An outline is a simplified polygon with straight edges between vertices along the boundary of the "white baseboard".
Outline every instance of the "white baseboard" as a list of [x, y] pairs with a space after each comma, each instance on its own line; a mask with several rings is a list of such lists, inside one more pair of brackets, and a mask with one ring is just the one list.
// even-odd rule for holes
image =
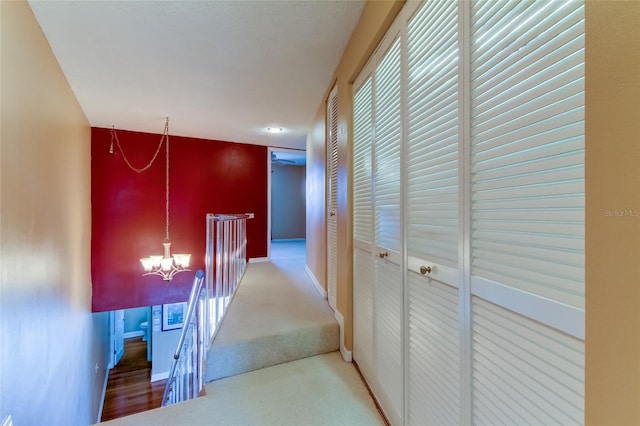
[[251, 258], [249, 259], [249, 263], [253, 263], [266, 262], [270, 261], [270, 258], [268, 257], [262, 257], [260, 258]]
[[124, 339], [129, 338], [141, 336], [144, 336], [144, 332], [142, 331], [134, 331], [130, 332], [127, 332], [123, 334]]
[[169, 375], [169, 371], [165, 371], [165, 372], [154, 374], [151, 375], [151, 382], [160, 381], [158, 380], [163, 380], [167, 379]]
[[103, 386], [98, 414], [97, 422], [95, 423], [100, 423], [102, 418], [102, 414], [104, 406], [108, 381], [110, 370], [111, 369], [107, 369], [104, 380]]
[[305, 265], [305, 270], [312, 281], [317, 290], [322, 297], [323, 299], [327, 299], [327, 293], [317, 279], [313, 273], [307, 265]]
[[335, 318], [339, 324], [340, 330], [340, 351], [344, 361], [347, 362], [352, 362], [352, 352], [346, 349], [344, 342], [344, 317], [337, 309], [334, 313]]

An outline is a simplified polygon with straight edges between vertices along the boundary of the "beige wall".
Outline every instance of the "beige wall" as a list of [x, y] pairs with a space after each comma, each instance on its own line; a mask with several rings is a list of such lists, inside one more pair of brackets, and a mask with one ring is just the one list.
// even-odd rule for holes
[[326, 195], [325, 174], [326, 169], [325, 152], [325, 105], [321, 105], [316, 114], [312, 131], [307, 135], [306, 152], [307, 160], [306, 171], [306, 265], [320, 285], [326, 290], [326, 236], [325, 215], [326, 211], [325, 202]]
[[586, 421], [588, 425], [632, 425], [640, 422], [640, 1], [588, 1], [586, 12], [586, 324]]
[[[604, 1], [588, 0], [586, 12], [586, 336], [586, 422], [592, 425], [637, 425], [640, 414], [640, 218], [634, 214], [640, 211], [640, 33], [640, 1]], [[339, 236], [338, 293], [338, 308], [345, 316], [346, 347], [352, 348], [352, 279], [351, 202], [350, 198], [352, 121], [351, 84], [401, 7], [402, 1], [369, 1], [336, 72], [339, 101], [339, 178], [338, 232]], [[324, 134], [317, 129], [324, 124], [325, 104], [319, 107], [316, 119], [316, 128], [307, 145], [318, 152], [324, 149]], [[315, 267], [326, 262], [324, 255], [325, 245], [318, 243], [308, 247], [308, 255], [316, 261]], [[324, 231], [324, 217], [318, 217], [307, 226]], [[325, 165], [315, 164], [313, 173], [318, 181]], [[307, 204], [324, 205], [324, 199], [318, 195]], [[607, 211], [632, 211], [624, 217], [615, 216]]]
[[108, 317], [104, 314], [93, 316], [91, 311], [90, 240], [90, 127], [54, 57], [26, 1], [8, 2], [0, 3], [1, 32], [0, 231], [0, 324], [1, 328], [0, 359], [0, 421], [11, 413], [14, 424], [85, 424], [96, 421], [101, 391], [106, 373]]

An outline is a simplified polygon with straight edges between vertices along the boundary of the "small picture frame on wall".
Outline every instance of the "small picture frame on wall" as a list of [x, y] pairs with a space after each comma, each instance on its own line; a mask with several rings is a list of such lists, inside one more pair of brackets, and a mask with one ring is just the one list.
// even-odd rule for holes
[[185, 318], [187, 311], [187, 302], [179, 302], [181, 303], [163, 304], [162, 315], [162, 331], [166, 331], [174, 329], [178, 329], [182, 328]]

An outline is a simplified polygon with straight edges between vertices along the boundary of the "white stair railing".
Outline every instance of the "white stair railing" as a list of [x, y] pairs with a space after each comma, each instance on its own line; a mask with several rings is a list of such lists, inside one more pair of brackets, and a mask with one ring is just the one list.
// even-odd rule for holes
[[221, 215], [207, 214], [206, 259], [206, 285], [203, 285], [205, 274], [201, 269], [196, 272], [189, 300], [185, 319], [167, 381], [162, 401], [162, 407], [197, 397], [202, 392], [206, 353], [212, 343], [246, 268], [246, 223], [247, 215]]
[[203, 270], [198, 270], [195, 276], [187, 308], [185, 319], [167, 381], [162, 401], [162, 407], [197, 397], [203, 386], [203, 375], [204, 371], [206, 326], [207, 295], [207, 288], [203, 285], [204, 275]]
[[209, 301], [209, 319], [208, 326], [209, 344], [211, 344], [227, 311], [229, 305], [241, 280], [246, 269], [247, 262], [246, 251], [247, 238], [246, 233], [246, 221], [249, 216], [242, 214], [237, 215], [207, 214], [207, 237], [206, 278], [207, 288], [211, 297]]

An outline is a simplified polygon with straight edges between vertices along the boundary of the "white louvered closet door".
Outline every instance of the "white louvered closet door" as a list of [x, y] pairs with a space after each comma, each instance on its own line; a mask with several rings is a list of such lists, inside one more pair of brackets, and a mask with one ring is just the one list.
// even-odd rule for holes
[[373, 377], [373, 311], [374, 289], [373, 259], [372, 255], [373, 245], [372, 165], [373, 117], [373, 108], [372, 79], [369, 75], [356, 91], [354, 95], [353, 156], [353, 189], [354, 289], [354, 341], [353, 356], [363, 374], [368, 377]]
[[408, 415], [406, 425], [454, 425], [460, 423], [460, 354], [461, 328], [459, 303], [460, 279], [460, 214], [459, 191], [460, 101], [458, 27], [458, 2], [425, 2], [408, 22], [407, 37], [407, 187], [406, 191], [407, 221], [408, 288], [407, 395]]
[[353, 166], [354, 310], [354, 358], [386, 416], [393, 425], [401, 425], [403, 421], [403, 280], [401, 266], [402, 217], [401, 202], [401, 151], [402, 131], [400, 38], [386, 37], [373, 60], [354, 85]]
[[334, 87], [329, 96], [327, 107], [327, 133], [328, 137], [327, 154], [327, 284], [327, 296], [330, 307], [335, 311], [336, 309], [337, 273], [337, 180], [338, 158], [338, 106], [337, 87]]
[[401, 46], [400, 37], [396, 37], [391, 43], [374, 72], [374, 110], [373, 177], [374, 189], [373, 194], [375, 245], [374, 252], [375, 256], [374, 323], [374, 365], [378, 383], [376, 391], [382, 407], [392, 424], [402, 424], [403, 414], [403, 312], [403, 281], [401, 252], [402, 248], [401, 171], [402, 110], [401, 83]]
[[584, 3], [580, 1], [485, 0], [408, 2], [354, 85], [354, 167], [353, 171], [354, 275], [354, 356], [381, 407], [393, 425], [583, 424], [584, 418]]
[[507, 1], [501, 2], [484, 1], [471, 3], [471, 229], [472, 350], [473, 376], [472, 411], [474, 424], [580, 424], [584, 422], [584, 63], [584, 4], [578, 1]]

